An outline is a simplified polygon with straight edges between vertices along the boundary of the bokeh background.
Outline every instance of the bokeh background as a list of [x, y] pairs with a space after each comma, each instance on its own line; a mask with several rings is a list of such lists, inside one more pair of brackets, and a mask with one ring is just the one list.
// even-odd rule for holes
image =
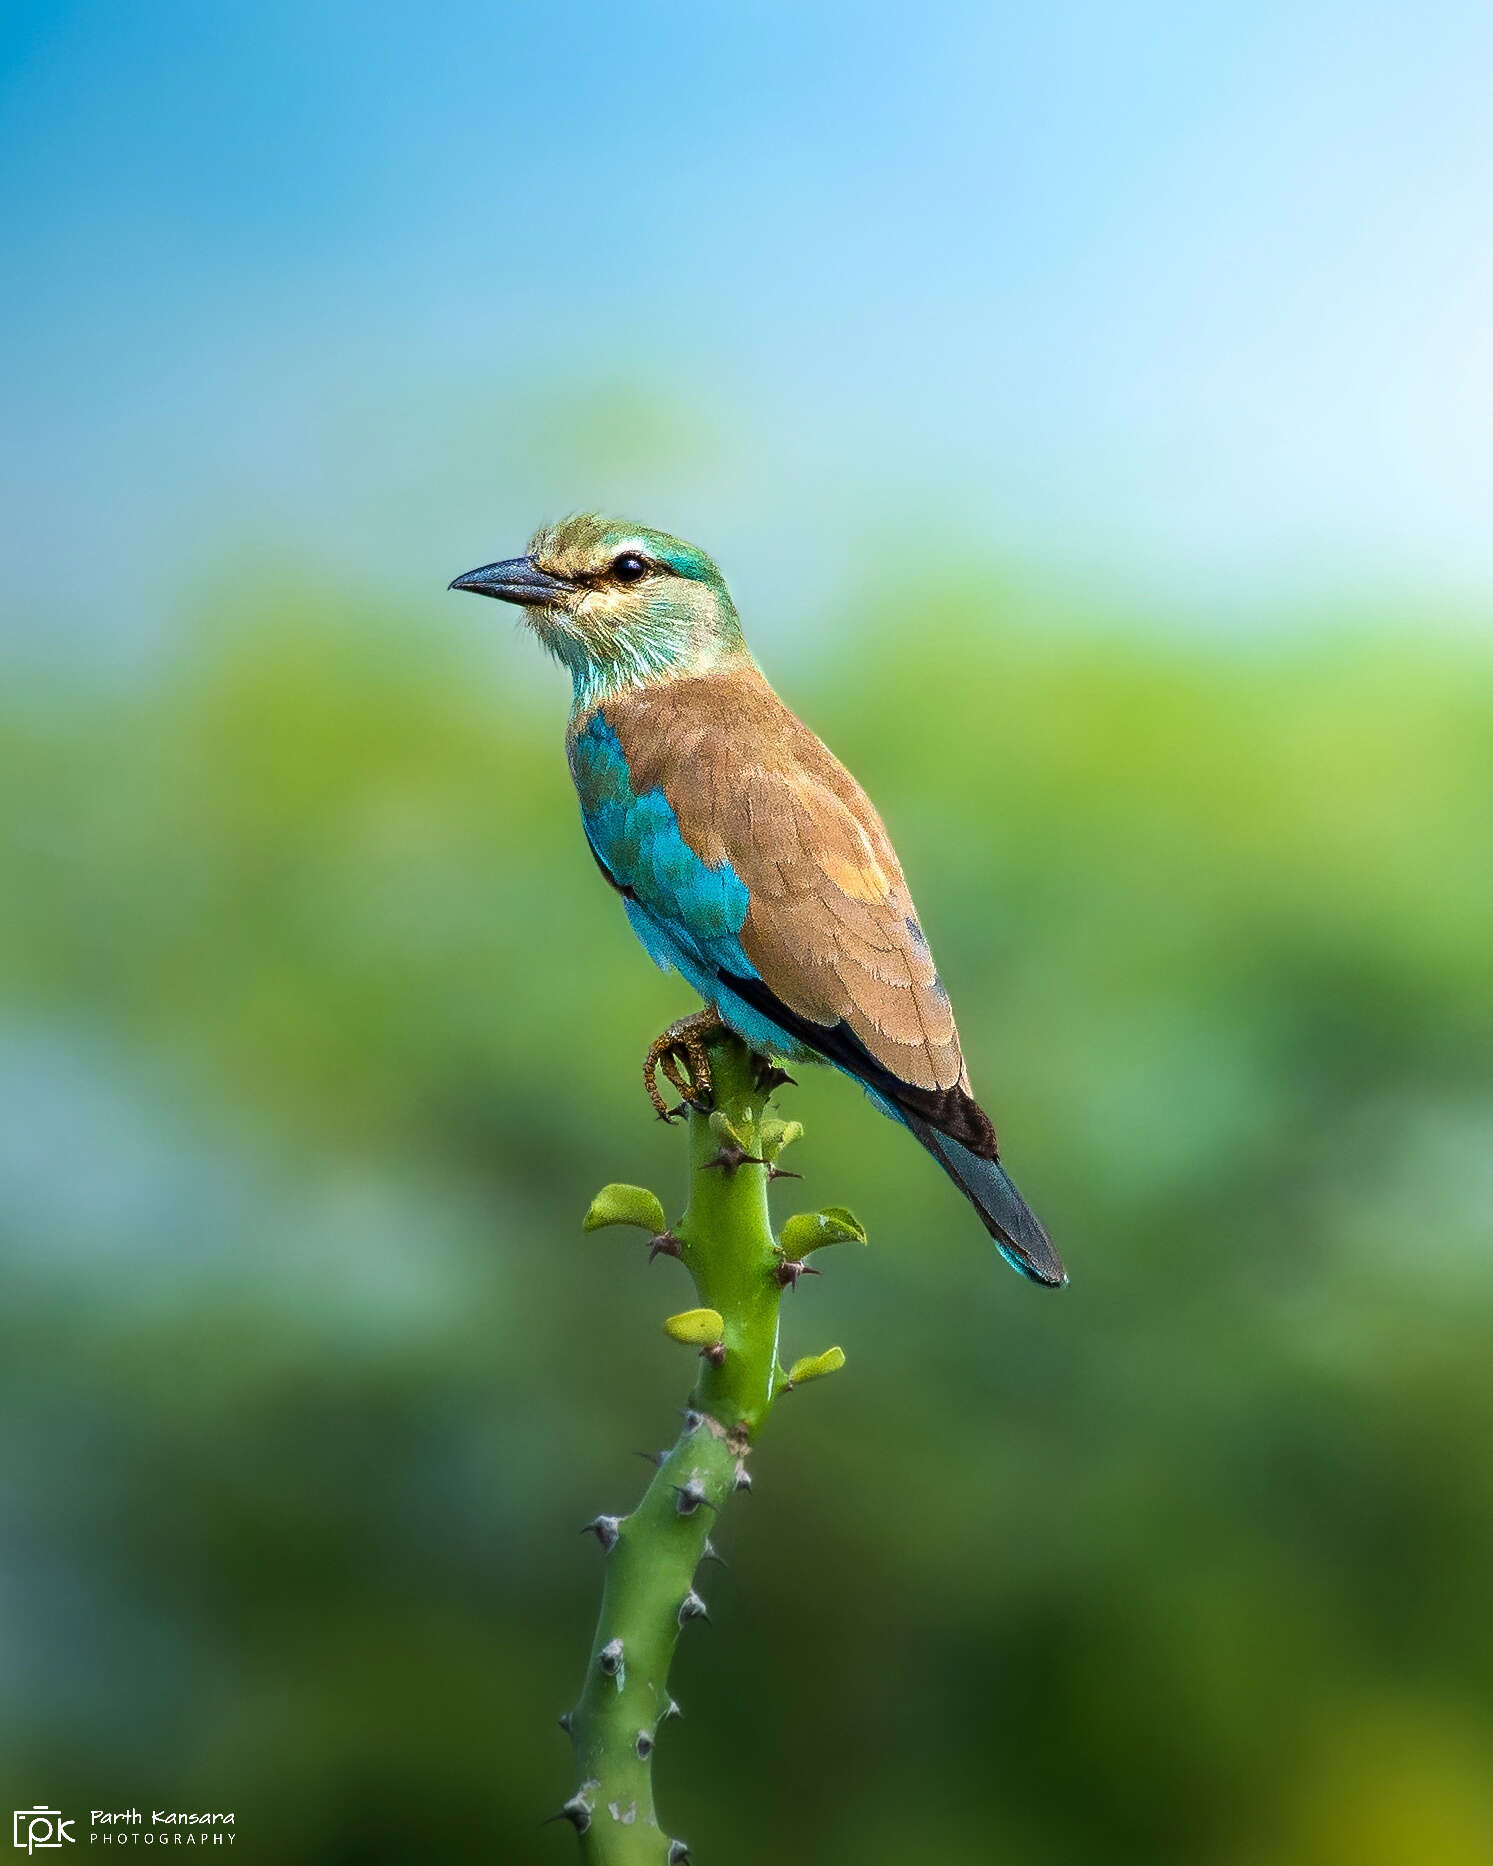
[[605, 1179], [683, 1193], [682, 1141], [653, 1122], [636, 1080], [642, 1046], [689, 999], [645, 963], [583, 849], [559, 746], [566, 694], [506, 612], [443, 588], [563, 510], [596, 505], [670, 527], [719, 553], [768, 672], [868, 785], [898, 842], [1012, 1163], [1070, 1259], [1073, 1287], [1054, 1299], [1006, 1273], [954, 1193], [836, 1077], [789, 1091], [807, 1133], [780, 1204], [849, 1202], [872, 1236], [789, 1299], [788, 1349], [845, 1344], [849, 1369], [775, 1417], [753, 1497], [723, 1524], [713, 1627], [686, 1639], [658, 1782], [668, 1824], [719, 1866], [786, 1858], [883, 1866], [1483, 1866], [1493, 1854], [1493, 861], [1493, 391], [1487, 9], [1354, 4], [1051, 7], [184, 5], [52, 1], [5, 10], [0, 181], [7, 233], [0, 358], [6, 414], [0, 975], [1, 1791], [10, 1806], [234, 1808], [238, 1856], [299, 1866], [570, 1859], [569, 1831], [537, 1824], [574, 1785], [555, 1717], [578, 1687], [600, 1576], [580, 1522], [630, 1503], [690, 1377], [657, 1323], [684, 1298], [677, 1268], [577, 1223]]

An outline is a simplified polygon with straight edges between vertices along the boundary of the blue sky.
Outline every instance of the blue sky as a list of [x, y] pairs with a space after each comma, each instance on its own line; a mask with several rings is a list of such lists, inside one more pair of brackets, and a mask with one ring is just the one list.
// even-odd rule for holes
[[19, 627], [82, 642], [144, 626], [222, 558], [254, 553], [369, 576], [403, 596], [514, 544], [555, 510], [600, 501], [697, 536], [773, 614], [797, 618], [875, 561], [971, 551], [1184, 618], [1260, 617], [1329, 597], [1481, 609], [1493, 588], [1493, 164], [1487, 93], [1493, 14], [1476, 7], [866, 6], [71, 5], [55, 0], [5, 14], [0, 156], [9, 285], [0, 304], [0, 370], [7, 409], [5, 605]]

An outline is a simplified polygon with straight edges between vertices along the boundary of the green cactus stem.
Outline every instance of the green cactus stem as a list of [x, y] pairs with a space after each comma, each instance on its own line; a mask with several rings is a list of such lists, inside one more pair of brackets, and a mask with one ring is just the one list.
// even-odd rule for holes
[[[630, 1516], [599, 1516], [588, 1526], [604, 1552], [606, 1568], [601, 1610], [580, 1700], [561, 1720], [572, 1741], [580, 1784], [559, 1814], [577, 1829], [583, 1859], [597, 1866], [683, 1866], [690, 1849], [659, 1826], [652, 1789], [652, 1758], [664, 1727], [677, 1712], [667, 1679], [682, 1629], [709, 1614], [696, 1585], [700, 1563], [715, 1553], [710, 1538], [732, 1493], [749, 1488], [748, 1455], [778, 1394], [843, 1365], [838, 1347], [795, 1363], [792, 1382], [778, 1359], [779, 1310], [788, 1280], [780, 1274], [787, 1253], [771, 1229], [766, 1189], [777, 1153], [803, 1131], [768, 1111], [769, 1096], [782, 1079], [733, 1038], [711, 1044], [714, 1109], [689, 1116], [690, 1192], [685, 1215], [665, 1232], [659, 1201], [637, 1187], [607, 1186], [586, 1217], [586, 1230], [628, 1223], [663, 1238], [694, 1279], [699, 1304], [664, 1322], [674, 1353], [696, 1350], [699, 1366], [681, 1432]], [[800, 1250], [841, 1237], [865, 1240], [853, 1217], [835, 1207], [830, 1222], [809, 1214], [794, 1235]]]

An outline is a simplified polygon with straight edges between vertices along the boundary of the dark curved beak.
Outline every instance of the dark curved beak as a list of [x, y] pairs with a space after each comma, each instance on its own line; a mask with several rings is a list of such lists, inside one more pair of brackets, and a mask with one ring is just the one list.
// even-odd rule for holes
[[525, 556], [496, 562], [477, 568], [453, 580], [447, 587], [453, 590], [462, 590], [526, 606], [542, 606], [559, 602], [572, 588], [567, 582], [544, 571], [532, 558]]

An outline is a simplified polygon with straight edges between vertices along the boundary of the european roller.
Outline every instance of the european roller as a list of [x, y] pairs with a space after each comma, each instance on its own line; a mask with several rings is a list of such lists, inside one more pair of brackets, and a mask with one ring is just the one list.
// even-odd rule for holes
[[647, 1054], [645, 1084], [659, 1114], [668, 1116], [656, 1079], [659, 1066], [692, 1100], [709, 1097], [708, 1036], [723, 1024], [766, 1059], [828, 1061], [860, 1082], [879, 1111], [909, 1130], [971, 1201], [1006, 1260], [1030, 1279], [1053, 1288], [1067, 1282], [1059, 1255], [1001, 1164], [993, 1124], [974, 1097], [952, 1010], [881, 817], [852, 776], [776, 695], [752, 657], [721, 571], [702, 550], [657, 530], [583, 514], [538, 531], [525, 553], [460, 575], [450, 586], [519, 605], [529, 626], [574, 681], [566, 744], [587, 842], [643, 947], [661, 967], [679, 971], [708, 1007], [668, 1029]]

